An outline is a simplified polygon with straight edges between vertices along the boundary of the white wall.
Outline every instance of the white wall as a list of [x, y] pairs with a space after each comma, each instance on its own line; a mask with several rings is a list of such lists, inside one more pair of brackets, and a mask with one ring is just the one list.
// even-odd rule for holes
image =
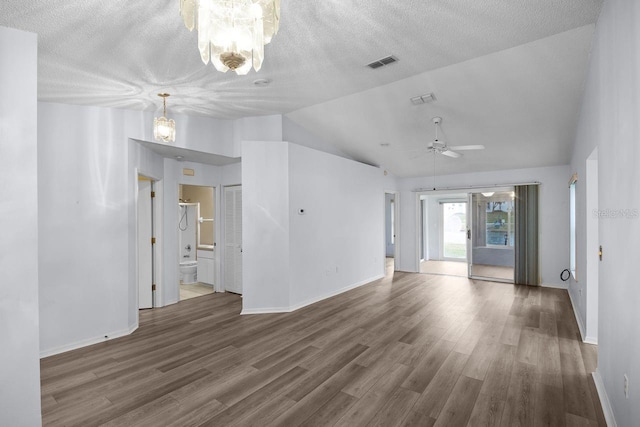
[[243, 231], [242, 254], [243, 269], [243, 313], [279, 311], [288, 310], [290, 303], [289, 287], [290, 281], [290, 248], [289, 233], [290, 229], [289, 186], [289, 148], [286, 142], [247, 141], [242, 144], [242, 190], [243, 206], [242, 217]]
[[[374, 167], [294, 144], [289, 144], [289, 181], [291, 305], [295, 307], [319, 300], [383, 276], [384, 246], [384, 192], [382, 183], [383, 171]], [[298, 215], [299, 209], [304, 209], [304, 215]]]
[[[640, 107], [638, 103], [640, 96], [640, 34], [638, 23], [640, 19], [640, 4], [627, 0], [611, 0], [605, 2], [597, 25], [571, 166], [580, 176], [585, 167], [586, 160], [594, 148], [598, 146], [598, 204], [600, 210], [640, 209], [640, 193], [638, 185], [640, 181]], [[640, 425], [640, 350], [639, 329], [640, 321], [638, 275], [637, 261], [640, 257], [640, 218], [632, 213], [632, 217], [620, 215], [601, 218], [599, 222], [600, 243], [603, 247], [603, 259], [599, 266], [598, 363], [596, 380], [611, 425], [613, 414], [618, 426]], [[585, 193], [578, 190], [578, 230], [584, 230], [586, 222]], [[623, 391], [624, 374], [628, 375], [630, 383], [629, 399], [625, 398]], [[579, 252], [578, 265], [584, 264], [586, 251]], [[581, 316], [586, 315], [581, 307]], [[584, 247], [583, 241], [578, 244]]]
[[0, 218], [3, 228], [0, 246], [0, 425], [11, 426], [35, 426], [41, 423], [40, 396], [38, 285], [39, 271], [37, 263], [38, 234], [37, 137], [37, 36], [31, 33], [0, 27], [0, 127]]
[[[242, 154], [243, 214], [243, 313], [250, 313], [292, 310], [343, 291], [351, 287], [363, 284], [382, 276], [384, 256], [384, 183], [382, 170], [329, 154], [286, 142], [244, 141]], [[298, 214], [301, 208], [305, 214]]]
[[[165, 269], [162, 279], [166, 286], [160, 294], [160, 303], [164, 305], [178, 300], [177, 263], [167, 263], [168, 259], [177, 260], [177, 214], [178, 184], [219, 185], [222, 181], [222, 168], [194, 163], [192, 168], [197, 169], [196, 177], [182, 179], [182, 166], [190, 167], [188, 163], [159, 157], [128, 138], [152, 141], [153, 114], [149, 112], [43, 103], [39, 103], [38, 128], [38, 178], [40, 225], [39, 265], [40, 269], [40, 349], [43, 356], [104, 340], [105, 334], [111, 338], [128, 333], [137, 327], [138, 318], [135, 251], [135, 188], [138, 172], [160, 180], [164, 191], [164, 219], [166, 225], [162, 257]], [[222, 154], [233, 147], [233, 122], [180, 116], [176, 118], [178, 131], [176, 145], [190, 149]], [[228, 166], [229, 174], [238, 176], [237, 167]]]
[[128, 172], [128, 136], [137, 136], [136, 122], [143, 123], [148, 114], [123, 110], [40, 103], [38, 116], [40, 243], [39, 249], [41, 353], [50, 354], [74, 346], [93, 342], [104, 337], [126, 333], [132, 328], [130, 311], [138, 306], [130, 301], [130, 281], [136, 273], [129, 271], [129, 233], [136, 226], [129, 223], [130, 210], [135, 212], [133, 192], [134, 174]]
[[[569, 265], [569, 233], [567, 221], [568, 215], [568, 200], [566, 186], [569, 175], [569, 166], [550, 167], [450, 175], [438, 177], [439, 188], [454, 187], [475, 187], [532, 182], [536, 181], [541, 183], [540, 192], [540, 245], [542, 249], [540, 254], [542, 286], [565, 287], [559, 278], [560, 272]], [[429, 187], [433, 180], [432, 176], [421, 178], [410, 178], [399, 181], [402, 189], [401, 200], [402, 223], [401, 228], [401, 258], [399, 262], [400, 270], [414, 272], [418, 271], [419, 264], [416, 250], [418, 242], [418, 195], [413, 190]]]
[[304, 128], [286, 116], [282, 116], [282, 126], [283, 140], [287, 141], [331, 154], [346, 158], [352, 158], [345, 153], [312, 132]]

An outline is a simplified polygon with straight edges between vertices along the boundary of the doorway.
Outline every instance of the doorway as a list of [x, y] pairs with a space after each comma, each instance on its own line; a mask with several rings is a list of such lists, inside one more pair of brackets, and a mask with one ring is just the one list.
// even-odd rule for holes
[[215, 187], [180, 184], [179, 189], [178, 241], [179, 267], [179, 278], [180, 300], [183, 300], [210, 294], [214, 292], [215, 280]]
[[441, 254], [440, 259], [447, 261], [467, 261], [466, 229], [467, 225], [467, 201], [440, 201], [440, 239], [441, 243], [440, 248]]
[[398, 202], [399, 196], [397, 192], [391, 191], [385, 191], [384, 196], [384, 206], [385, 228], [384, 245], [385, 263], [384, 265], [385, 273], [396, 271], [398, 264], [398, 256], [399, 248], [397, 236], [398, 224], [398, 218], [399, 206]]
[[419, 241], [420, 262], [419, 269], [421, 273], [467, 277], [466, 240], [467, 193], [438, 193], [428, 195], [424, 194], [419, 196], [419, 210], [420, 224], [418, 237]]

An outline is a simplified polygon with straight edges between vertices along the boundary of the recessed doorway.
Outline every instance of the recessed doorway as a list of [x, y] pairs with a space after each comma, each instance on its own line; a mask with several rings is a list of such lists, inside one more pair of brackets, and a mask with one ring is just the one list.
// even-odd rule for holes
[[215, 277], [215, 187], [180, 184], [179, 189], [178, 212], [178, 243], [180, 288], [180, 300], [188, 299], [214, 293]]

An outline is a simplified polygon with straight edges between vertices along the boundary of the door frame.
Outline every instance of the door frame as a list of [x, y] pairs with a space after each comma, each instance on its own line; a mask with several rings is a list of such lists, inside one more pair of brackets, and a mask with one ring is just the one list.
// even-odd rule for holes
[[[473, 216], [474, 212], [473, 207], [473, 194], [480, 194], [488, 190], [482, 189], [470, 189], [468, 192], [468, 200], [467, 233], [467, 242], [468, 252], [467, 256], [468, 268], [468, 278], [478, 280], [486, 280], [495, 282], [510, 283], [515, 283], [515, 251], [514, 254], [514, 277], [511, 279], [507, 279], [492, 277], [481, 276], [473, 274], [473, 236], [475, 235], [475, 231], [473, 228]], [[503, 187], [495, 187], [490, 189], [490, 192], [497, 193], [504, 192], [515, 191], [514, 187], [505, 186]]]
[[439, 222], [438, 226], [439, 236], [439, 256], [440, 260], [444, 261], [459, 262], [469, 262], [469, 257], [468, 244], [465, 239], [467, 249], [464, 260], [463, 258], [449, 258], [445, 257], [444, 252], [444, 224], [443, 205], [450, 203], [465, 203], [466, 219], [465, 229], [468, 222], [468, 217], [469, 205], [467, 199], [443, 199], [438, 201], [439, 207], [438, 211], [439, 219], [438, 217]]
[[156, 287], [155, 291], [152, 291], [152, 308], [161, 307], [163, 303], [163, 265], [162, 261], [163, 257], [163, 200], [164, 184], [163, 180], [136, 167], [134, 173], [134, 193], [135, 201], [134, 205], [135, 213], [135, 268], [136, 286], [135, 299], [139, 314], [139, 297], [138, 293], [139, 285], [139, 272], [140, 268], [139, 255], [138, 229], [139, 225], [139, 186], [138, 177], [142, 176], [152, 181], [152, 191], [156, 194], [152, 199], [152, 233], [156, 240], [152, 250], [152, 262], [153, 266], [152, 279], [155, 283]]
[[396, 190], [384, 190], [383, 195], [383, 218], [384, 222], [383, 231], [383, 244], [382, 261], [383, 271], [386, 271], [386, 195], [389, 194], [393, 195], [394, 202], [393, 221], [392, 227], [395, 233], [394, 242], [394, 271], [399, 271], [400, 249], [400, 235], [401, 237], [400, 228], [400, 192]]

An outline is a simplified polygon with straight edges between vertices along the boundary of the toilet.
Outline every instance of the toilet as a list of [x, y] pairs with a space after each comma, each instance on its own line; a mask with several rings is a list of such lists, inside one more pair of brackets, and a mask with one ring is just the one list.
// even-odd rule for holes
[[180, 262], [180, 279], [182, 284], [191, 284], [197, 282], [197, 264], [198, 264], [196, 260], [186, 260]]

